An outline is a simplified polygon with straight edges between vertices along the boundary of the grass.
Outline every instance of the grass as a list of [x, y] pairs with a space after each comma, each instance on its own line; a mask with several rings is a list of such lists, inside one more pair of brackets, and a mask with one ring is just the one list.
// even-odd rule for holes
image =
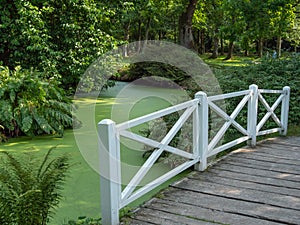
[[255, 61], [260, 60], [255, 56], [247, 56], [249, 57], [243, 56], [238, 56], [234, 55], [232, 59], [228, 60], [223, 60], [227, 57], [225, 55], [223, 56], [217, 56], [219, 57], [215, 59], [211, 59], [210, 56], [210, 54], [205, 54], [200, 56], [202, 60], [210, 66], [215, 67], [230, 67], [235, 66], [239, 67], [248, 65], [250, 63], [257, 62]]

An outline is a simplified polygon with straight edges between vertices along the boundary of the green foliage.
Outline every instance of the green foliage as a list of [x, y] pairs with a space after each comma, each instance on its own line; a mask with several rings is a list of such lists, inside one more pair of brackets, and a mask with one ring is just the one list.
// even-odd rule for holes
[[61, 1], [38, 1], [20, 0], [12, 1], [6, 0], [1, 3], [0, 8], [1, 13], [0, 22], [0, 61], [11, 69], [17, 66], [21, 66], [26, 69], [34, 68], [40, 71], [45, 71], [52, 76], [56, 75], [60, 80], [65, 89], [75, 89], [80, 77], [91, 63], [99, 56], [117, 44], [113, 37], [104, 32], [102, 28], [107, 20], [107, 13], [100, 3], [96, 3], [92, 0], [83, 0], [75, 1], [71, 0]]
[[[69, 220], [67, 224], [62, 224], [65, 225], [102, 225], [101, 220], [101, 218], [97, 219], [84, 216], [81, 216], [80, 218], [79, 216], [77, 221], [73, 220]], [[131, 209], [132, 211], [132, 209], [128, 207], [125, 207], [120, 210], [119, 215], [120, 219], [122, 219], [126, 221], [126, 218], [130, 217], [132, 214]]]
[[[259, 62], [253, 63], [243, 66], [226, 66], [214, 68], [215, 74], [224, 93], [236, 92], [249, 89], [249, 85], [254, 84], [263, 89], [280, 90], [285, 86], [290, 86], [291, 90], [289, 118], [289, 125], [292, 127], [298, 127], [300, 124], [300, 116], [299, 112], [300, 108], [300, 76], [300, 54], [295, 54], [290, 57], [282, 59], [264, 59]], [[165, 123], [167, 125], [166, 130], [169, 130], [178, 118], [178, 115], [172, 114], [160, 119], [149, 122], [149, 127], [141, 132], [144, 136], [160, 141], [164, 136], [164, 127], [161, 125]], [[177, 147], [186, 151], [191, 152], [192, 144], [192, 125], [191, 121], [187, 121], [184, 127], [178, 133], [171, 142], [171, 146]], [[225, 121], [210, 110], [211, 115], [209, 124], [210, 128], [209, 134], [211, 139], [215, 135], [214, 131], [218, 131]], [[231, 98], [225, 100], [226, 105], [221, 108], [226, 108], [227, 115], [230, 115], [242, 99], [241, 97]], [[162, 156], [163, 160], [173, 167], [183, 162], [181, 158], [168, 154]], [[231, 126], [225, 135], [224, 141], [228, 142], [241, 136], [241, 133]], [[247, 103], [235, 120], [244, 127], [246, 128], [247, 124]], [[272, 94], [263, 94], [264, 97], [271, 107], [280, 95]], [[259, 102], [258, 119], [258, 123], [267, 112], [262, 104]], [[270, 118], [263, 128], [266, 129], [278, 127]], [[145, 152], [143, 156], [147, 157], [152, 153], [154, 149], [147, 146], [144, 146]], [[280, 117], [280, 105], [275, 111], [276, 115]], [[199, 89], [198, 88], [190, 90], [193, 96]], [[211, 123], [213, 117], [214, 124]]]
[[64, 128], [71, 127], [73, 123], [72, 112], [72, 107], [71, 100], [65, 97], [64, 91], [58, 87], [59, 83], [54, 79], [45, 80], [40, 78], [41, 75], [35, 71], [23, 70], [19, 67], [12, 71], [11, 71], [6, 67], [0, 67], [0, 113], [1, 115], [0, 122], [4, 128], [4, 133], [12, 137], [24, 134], [31, 136], [45, 133], [50, 134], [58, 133], [62, 136]]
[[68, 223], [63, 225], [101, 225], [102, 223], [101, 224], [101, 219], [97, 219], [86, 217], [79, 217], [77, 221], [72, 220], [68, 221]]
[[8, 152], [1, 152], [2, 165], [0, 171], [0, 186], [1, 190], [0, 195], [0, 223], [3, 225], [10, 225], [14, 224], [19, 225], [30, 225], [34, 224], [39, 225], [46, 225], [50, 218], [54, 208], [58, 206], [59, 201], [62, 197], [60, 193], [61, 190], [66, 177], [66, 173], [69, 168], [69, 158], [66, 156], [61, 156], [54, 158], [50, 157], [54, 148], [51, 148], [44, 157], [43, 161], [38, 164], [31, 159], [28, 154], [21, 157], [17, 157]]
[[[299, 88], [300, 84], [300, 54], [292, 54], [290, 58], [276, 59], [264, 59], [260, 62], [253, 64], [253, 63], [243, 67], [224, 67], [220, 69], [214, 69], [215, 74], [218, 79], [224, 93], [234, 92], [236, 91], [248, 89], [250, 84], [256, 84], [259, 88], [276, 90], [281, 89], [285, 86], [290, 86], [291, 90], [290, 103], [289, 120], [289, 124], [300, 125], [300, 116], [299, 112], [300, 108], [299, 101], [300, 103], [300, 92]], [[272, 95], [265, 95], [266, 99], [271, 102], [278, 96]], [[228, 102], [227, 106], [236, 106], [236, 101], [235, 102]], [[231, 111], [230, 107], [227, 111]]]

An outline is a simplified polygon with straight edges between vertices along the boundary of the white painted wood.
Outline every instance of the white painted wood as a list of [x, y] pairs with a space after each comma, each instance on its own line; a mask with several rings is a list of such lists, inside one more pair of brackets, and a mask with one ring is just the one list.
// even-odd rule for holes
[[248, 95], [250, 91], [249, 90], [246, 90], [242, 91], [236, 92], [224, 94], [213, 96], [209, 96], [208, 99], [210, 101], [214, 101], [221, 100], [229, 98], [241, 96], [246, 95]]
[[208, 99], [206, 93], [202, 92], [199, 92], [195, 94], [195, 99], [199, 99], [200, 103], [198, 106], [198, 120], [194, 126], [198, 126], [199, 131], [198, 136], [199, 137], [195, 144], [197, 145], [197, 151], [199, 151], [200, 160], [200, 164], [196, 165], [195, 169], [199, 171], [204, 171], [207, 167], [207, 162], [208, 142]]
[[164, 116], [187, 108], [192, 106], [196, 104], [198, 100], [196, 99], [194, 99], [189, 101], [164, 109], [160, 110], [156, 112], [151, 113], [144, 116], [133, 119], [129, 121], [118, 124], [117, 127], [118, 130], [126, 130], [133, 127], [150, 121], [155, 119], [160, 118]]
[[262, 89], [258, 89], [259, 93], [263, 93], [274, 94], [281, 94], [284, 92], [281, 90], [272, 90]]
[[[156, 148], [160, 148], [164, 145], [162, 143], [145, 137], [139, 135], [128, 131], [120, 131], [120, 136], [126, 137], [127, 138], [147, 145]], [[190, 159], [194, 159], [195, 157], [194, 155], [190, 153], [179, 149], [171, 146], [167, 145], [164, 150], [171, 153], [184, 157]]]
[[128, 198], [141, 181], [145, 176], [162, 153], [165, 149], [165, 148], [170, 142], [182, 126], [192, 113], [195, 109], [196, 105], [186, 109], [186, 111], [182, 114], [178, 120], [163, 139], [161, 142], [162, 146], [158, 149], [154, 151], [139, 170], [132, 179], [123, 191], [121, 195], [122, 200], [123, 199]]
[[250, 139], [250, 137], [249, 136], [246, 136], [239, 138], [227, 143], [222, 145], [218, 147], [213, 149], [213, 150], [208, 153], [207, 157], [210, 157], [219, 153], [225, 150], [237, 145]]
[[100, 171], [101, 204], [102, 224], [113, 225], [119, 224], [120, 195], [121, 193], [121, 182], [120, 159], [120, 152], [118, 139], [118, 135], [116, 131], [115, 124], [112, 120], [106, 119], [98, 123], [99, 139], [99, 149]]
[[260, 136], [269, 134], [278, 132], [282, 131], [282, 130], [281, 126], [280, 128], [275, 128], [262, 131], [259, 131], [257, 134], [257, 136]]
[[248, 141], [248, 145], [252, 147], [255, 147], [256, 145], [256, 133], [257, 119], [258, 101], [258, 86], [254, 84], [253, 84], [249, 86], [250, 94], [250, 98], [248, 102], [247, 121], [247, 130], [251, 139]]
[[283, 92], [284, 98], [282, 102], [281, 113], [281, 118], [282, 128], [284, 128], [280, 132], [281, 135], [285, 135], [287, 134], [288, 124], [289, 105], [290, 95], [290, 87], [286, 86], [283, 88]]
[[200, 162], [200, 118], [199, 113], [200, 103], [200, 99], [195, 110], [193, 113], [193, 156], [198, 159], [198, 163], [194, 165], [194, 169], [197, 170], [199, 170]]
[[165, 182], [170, 179], [189, 168], [194, 165], [198, 162], [198, 159], [196, 159], [189, 161], [185, 162], [177, 167], [158, 178], [144, 186], [137, 190], [131, 195], [127, 198], [125, 198], [121, 200], [121, 208], [129, 204], [140, 197], [157, 187]]
[[[248, 135], [248, 132], [238, 123], [230, 116], [228, 115], [214, 103], [210, 101], [209, 100], [209, 105], [214, 112], [215, 112], [221, 117], [232, 124], [234, 126], [242, 133], [245, 135]], [[249, 95], [246, 95], [240, 103], [239, 107], [238, 105], [237, 108], [239, 110], [241, 110], [247, 102], [250, 97]]]
[[258, 97], [260, 98], [258, 98], [267, 110], [268, 111], [258, 124], [256, 130], [258, 133], [260, 130], [269, 118], [271, 116], [276, 123], [277, 125], [281, 127], [281, 123], [280, 121], [274, 112], [284, 97], [284, 95], [280, 95], [279, 97], [271, 107], [269, 105], [261, 94], [259, 92]]
[[225, 112], [224, 112], [217, 106], [212, 102], [208, 102], [212, 109], [216, 112], [221, 115], [221, 114], [225, 116], [223, 117], [227, 120], [211, 141], [208, 146], [208, 150], [209, 152], [213, 150], [215, 146], [216, 146], [230, 126], [232, 124], [241, 132], [245, 135], [249, 136], [248, 135], [248, 132], [234, 120], [247, 102], [249, 98], [249, 95], [246, 95], [241, 101], [229, 117]]

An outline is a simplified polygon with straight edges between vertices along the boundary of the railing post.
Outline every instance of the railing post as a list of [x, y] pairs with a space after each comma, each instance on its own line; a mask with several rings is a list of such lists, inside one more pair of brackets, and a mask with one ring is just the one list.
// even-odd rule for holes
[[198, 164], [195, 168], [196, 170], [203, 171], [207, 168], [207, 160], [208, 140], [208, 101], [206, 93], [202, 92], [197, 92], [195, 95], [195, 99], [199, 99], [198, 110], [198, 121], [198, 136], [199, 134], [197, 148], [198, 148], [200, 159], [200, 164]]
[[247, 130], [249, 134], [251, 139], [248, 141], [248, 145], [252, 147], [255, 147], [256, 145], [256, 135], [257, 117], [258, 99], [258, 86], [254, 84], [253, 84], [249, 86], [250, 94], [251, 95], [249, 100], [248, 103], [247, 123]]
[[115, 122], [106, 118], [98, 123], [99, 150], [100, 170], [100, 189], [101, 204], [102, 224], [107, 225], [115, 225], [119, 224], [119, 212], [121, 191], [120, 164], [120, 152], [118, 140], [118, 136], [116, 132]]
[[283, 89], [283, 94], [285, 95], [282, 101], [281, 114], [281, 121], [283, 130], [279, 133], [282, 135], [286, 135], [287, 134], [288, 122], [289, 105], [290, 95], [290, 87], [286, 86]]

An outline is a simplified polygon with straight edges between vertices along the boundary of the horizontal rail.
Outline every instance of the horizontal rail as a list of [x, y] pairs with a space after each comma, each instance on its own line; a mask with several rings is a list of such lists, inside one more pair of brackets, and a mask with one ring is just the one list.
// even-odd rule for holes
[[136, 118], [126, 122], [124, 122], [116, 126], [119, 131], [121, 130], [125, 130], [150, 121], [179, 111], [185, 109], [194, 105], [198, 103], [200, 101], [196, 99], [194, 99], [189, 101], [188, 101], [174, 106], [151, 113], [147, 115]]
[[276, 94], [282, 94], [283, 92], [283, 90], [272, 90], [262, 89], [258, 89], [258, 92], [261, 93]]
[[236, 92], [225, 94], [224, 94], [213, 96], [208, 97], [208, 100], [211, 101], [223, 100], [224, 99], [236, 97], [240, 96], [247, 95], [250, 93], [250, 90], [245, 90], [243, 91]]
[[272, 128], [274, 129], [270, 129], [266, 130], [257, 132], [257, 134], [255, 135], [259, 136], [266, 135], [282, 131], [282, 128]]

